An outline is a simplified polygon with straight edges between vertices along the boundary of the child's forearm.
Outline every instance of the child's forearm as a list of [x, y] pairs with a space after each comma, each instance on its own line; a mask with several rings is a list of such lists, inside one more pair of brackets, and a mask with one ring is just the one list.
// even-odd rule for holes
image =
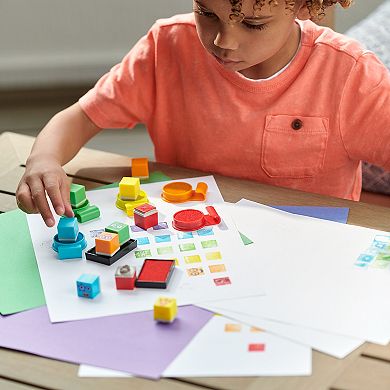
[[28, 161], [47, 156], [48, 157], [56, 159], [60, 165], [64, 165], [73, 158], [84, 144], [101, 130], [84, 113], [78, 103], [77, 103], [55, 115], [47, 124], [39, 134], [34, 144]]

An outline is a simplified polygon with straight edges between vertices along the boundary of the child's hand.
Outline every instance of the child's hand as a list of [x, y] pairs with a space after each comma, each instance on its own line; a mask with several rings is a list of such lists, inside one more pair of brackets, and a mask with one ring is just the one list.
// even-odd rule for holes
[[70, 203], [70, 185], [65, 172], [56, 159], [51, 156], [40, 156], [29, 157], [27, 162], [26, 171], [19, 184], [16, 194], [17, 203], [19, 208], [27, 213], [40, 213], [45, 223], [49, 227], [54, 226], [55, 221], [47, 200], [46, 193], [47, 193], [55, 210], [58, 215], [65, 215], [69, 217], [73, 217], [73, 212]]

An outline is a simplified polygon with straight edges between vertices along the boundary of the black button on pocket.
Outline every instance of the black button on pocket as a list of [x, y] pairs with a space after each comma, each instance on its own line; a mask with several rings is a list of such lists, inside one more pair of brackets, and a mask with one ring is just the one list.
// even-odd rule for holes
[[300, 130], [303, 126], [303, 122], [299, 119], [295, 119], [291, 124], [292, 129], [296, 130]]

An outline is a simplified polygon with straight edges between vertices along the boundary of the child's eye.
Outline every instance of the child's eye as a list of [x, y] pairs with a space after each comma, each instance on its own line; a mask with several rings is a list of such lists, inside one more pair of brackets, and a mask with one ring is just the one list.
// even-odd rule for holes
[[268, 26], [268, 24], [251, 24], [244, 21], [242, 23], [246, 28], [259, 30], [263, 30], [267, 28]]
[[195, 10], [194, 8], [194, 12], [198, 14], [199, 15], [208, 17], [212, 17], [217, 16], [212, 12], [210, 12], [202, 9], [198, 6]]

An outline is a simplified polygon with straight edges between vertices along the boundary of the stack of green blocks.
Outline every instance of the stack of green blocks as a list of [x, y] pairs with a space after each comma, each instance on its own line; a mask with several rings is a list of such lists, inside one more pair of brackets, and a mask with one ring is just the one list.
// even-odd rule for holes
[[70, 200], [73, 211], [79, 223], [84, 223], [100, 217], [100, 211], [98, 207], [94, 205], [90, 205], [90, 204], [86, 196], [85, 186], [72, 183], [70, 190]]

